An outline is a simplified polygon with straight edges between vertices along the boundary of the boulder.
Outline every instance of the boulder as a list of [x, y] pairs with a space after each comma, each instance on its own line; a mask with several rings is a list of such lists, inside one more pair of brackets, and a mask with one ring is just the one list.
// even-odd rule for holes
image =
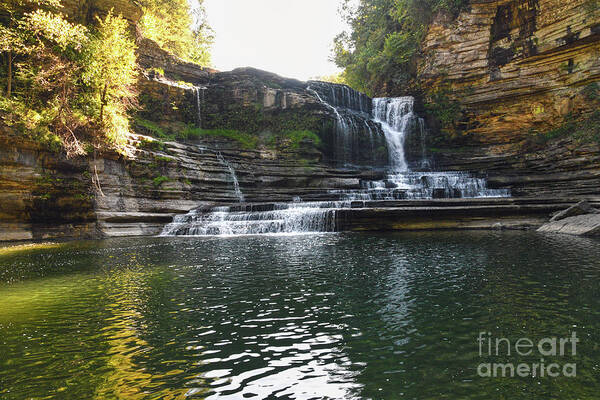
[[565, 218], [560, 220], [549, 222], [538, 229], [538, 232], [553, 233], [559, 233], [582, 236], [600, 236], [600, 214], [585, 214]]
[[571, 217], [588, 214], [596, 214], [600, 213], [600, 210], [593, 208], [588, 202], [584, 200], [569, 208], [563, 211], [559, 212], [552, 217], [551, 222], [558, 221]]

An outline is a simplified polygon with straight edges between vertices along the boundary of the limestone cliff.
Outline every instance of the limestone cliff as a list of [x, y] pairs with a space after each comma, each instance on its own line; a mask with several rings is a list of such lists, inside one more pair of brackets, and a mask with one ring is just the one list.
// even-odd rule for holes
[[502, 0], [498, 1], [472, 0], [469, 8], [452, 21], [441, 14], [430, 28], [423, 44], [423, 56], [419, 63], [419, 79], [425, 87], [435, 87], [445, 80], [460, 96], [460, 101], [466, 110], [465, 128], [472, 139], [485, 144], [504, 144], [522, 140], [531, 128], [539, 130], [549, 129], [561, 123], [566, 114], [589, 111], [590, 105], [581, 93], [586, 84], [600, 80], [600, 10], [596, 0]]
[[592, 83], [600, 80], [600, 8], [597, 0], [498, 0], [471, 0], [469, 7], [455, 19], [441, 13], [430, 27], [423, 44], [423, 53], [418, 63], [419, 79], [426, 92], [431, 93], [448, 86], [454, 99], [458, 100], [463, 110], [457, 130], [452, 137], [442, 135], [433, 146], [439, 167], [445, 169], [470, 169], [489, 173], [493, 183], [515, 189], [515, 194], [596, 194], [600, 169], [597, 142], [583, 143], [567, 134], [555, 140], [546, 140], [535, 146], [530, 145], [538, 135], [564, 125], [569, 119], [581, 119], [598, 111], [599, 103], [590, 99], [586, 92]]

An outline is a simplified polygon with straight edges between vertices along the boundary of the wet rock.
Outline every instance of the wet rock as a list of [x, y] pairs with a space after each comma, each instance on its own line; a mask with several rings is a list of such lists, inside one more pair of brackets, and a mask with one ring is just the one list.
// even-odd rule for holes
[[580, 215], [591, 214], [596, 214], [600, 213], [600, 210], [593, 207], [588, 202], [584, 200], [569, 208], [556, 214], [551, 218], [550, 222], [558, 221], [563, 219]]
[[539, 228], [537, 232], [552, 233], [558, 233], [582, 236], [600, 236], [600, 214], [584, 214], [566, 218], [548, 223]]

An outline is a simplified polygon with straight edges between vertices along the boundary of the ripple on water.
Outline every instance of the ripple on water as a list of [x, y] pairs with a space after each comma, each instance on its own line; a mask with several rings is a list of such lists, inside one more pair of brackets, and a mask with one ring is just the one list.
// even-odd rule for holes
[[[198, 398], [218, 399], [263, 398], [478, 398], [545, 399], [556, 395], [562, 398], [593, 398], [598, 391], [600, 350], [595, 345], [600, 339], [600, 244], [597, 240], [516, 232], [432, 233], [215, 238], [126, 239], [72, 243], [0, 253], [0, 349], [0, 399], [45, 398], [125, 398], [129, 399]], [[476, 377], [478, 359], [476, 335], [487, 330], [513, 337], [563, 336], [575, 328], [582, 340], [577, 362], [585, 372], [572, 381], [529, 380], [497, 382]]]

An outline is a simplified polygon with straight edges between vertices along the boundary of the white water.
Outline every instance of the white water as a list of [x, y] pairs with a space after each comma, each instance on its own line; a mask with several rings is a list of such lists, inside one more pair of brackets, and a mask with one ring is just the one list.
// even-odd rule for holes
[[[374, 156], [375, 138], [381, 131], [378, 124], [371, 118], [371, 99], [364, 94], [354, 90], [345, 85], [314, 81], [309, 83], [307, 90], [314, 94], [319, 101], [333, 112], [336, 118], [334, 129], [334, 146], [333, 157], [339, 166], [348, 166], [357, 164], [357, 159], [362, 154], [366, 153], [367, 149], [361, 148], [359, 142], [363, 135], [368, 135], [371, 152]], [[369, 161], [375, 161], [373, 156]]]
[[421, 120], [413, 113], [414, 103], [414, 97], [400, 97], [398, 98], [377, 98], [373, 99], [373, 117], [382, 127], [387, 141], [391, 170], [395, 172], [403, 172], [408, 171], [408, 166], [405, 158], [404, 145], [407, 133], [411, 130], [415, 130], [417, 126], [421, 126], [418, 121]]
[[510, 196], [509, 190], [500, 189], [489, 189], [485, 179], [475, 177], [465, 172], [410, 172], [405, 156], [405, 142], [408, 134], [418, 134], [421, 144], [421, 165], [427, 165], [425, 150], [425, 131], [424, 120], [414, 113], [414, 98], [409, 96], [396, 98], [373, 98], [373, 119], [381, 124], [387, 141], [390, 164], [389, 171], [385, 179], [381, 181], [362, 181], [362, 190], [338, 191], [330, 191], [331, 194], [339, 195], [342, 200], [392, 200], [415, 199], [452, 198], [477, 198], [506, 197]]
[[198, 128], [202, 128], [202, 106], [204, 99], [204, 92], [207, 88], [206, 87], [202, 87], [194, 86], [192, 90], [195, 96], [197, 113], [197, 126]]
[[[342, 85], [331, 85], [331, 92], [324, 96], [309, 85], [308, 89], [322, 103], [336, 115], [335, 140], [337, 158], [347, 164], [352, 162], [351, 156], [355, 154], [355, 142], [357, 134], [368, 134], [372, 153], [375, 158], [375, 133], [370, 124], [374, 124], [385, 135], [389, 156], [389, 170], [384, 180], [361, 181], [362, 188], [357, 190], [332, 190], [327, 194], [339, 200], [328, 202], [303, 202], [298, 198], [291, 203], [281, 203], [264, 206], [243, 205], [239, 207], [219, 207], [206, 210], [192, 210], [188, 214], [176, 216], [173, 222], [165, 227], [161, 236], [193, 236], [216, 235], [224, 236], [266, 234], [290, 234], [335, 231], [336, 209], [350, 207], [350, 202], [356, 200], [385, 200], [455, 198], [502, 197], [511, 196], [508, 190], [488, 189], [485, 179], [475, 177], [465, 172], [410, 172], [405, 155], [405, 142], [409, 134], [418, 134], [421, 141], [422, 165], [427, 165], [425, 154], [425, 122], [414, 113], [414, 97], [374, 98], [371, 109], [368, 97]], [[234, 167], [218, 152], [217, 157], [230, 172], [236, 195], [240, 202], [244, 201]], [[360, 119], [367, 129], [357, 126]], [[320, 84], [322, 94], [325, 84]]]
[[218, 207], [207, 211], [193, 210], [187, 214], [176, 216], [173, 222], [165, 227], [161, 236], [204, 236], [208, 235], [229, 236], [265, 234], [282, 234], [320, 232], [335, 232], [335, 210], [344, 205], [337, 202], [314, 202], [312, 203], [285, 203], [273, 205], [274, 209], [263, 211], [254, 211], [245, 209], [240, 211], [230, 207]]
[[218, 159], [228, 170], [231, 177], [234, 188], [235, 194], [239, 201], [240, 202], [244, 202], [245, 199], [240, 187], [240, 186], [235, 170], [231, 164], [226, 160], [220, 152], [216, 153]]

